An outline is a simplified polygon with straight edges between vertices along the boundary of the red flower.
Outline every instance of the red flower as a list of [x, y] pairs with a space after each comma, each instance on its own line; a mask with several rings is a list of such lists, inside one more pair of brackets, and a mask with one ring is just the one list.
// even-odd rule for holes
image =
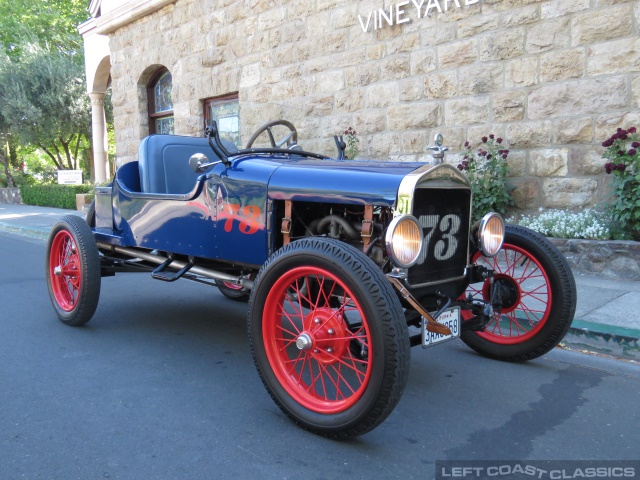
[[607, 163], [606, 163], [604, 167], [607, 174], [611, 174], [615, 167], [613, 163], [609, 162]]
[[630, 127], [627, 131], [627, 133], [636, 133], [636, 127]]
[[634, 142], [630, 145], [634, 148], [639, 148], [640, 146], [640, 142]]
[[496, 141], [499, 145], [500, 144], [503, 142], [503, 139], [501, 138], [497, 138]]
[[602, 144], [603, 147], [607, 148], [613, 145], [614, 140], [613, 138], [609, 138], [604, 142]]
[[619, 163], [619, 164], [615, 166], [615, 169], [621, 171], [619, 172], [624, 172], [626, 167], [627, 166], [623, 163]]
[[486, 136], [483, 136], [482, 138], [482, 142], [485, 143], [487, 143], [488, 139]]
[[490, 139], [494, 139], [495, 138], [494, 134], [490, 134], [489, 137]]
[[636, 151], [635, 149], [631, 149], [628, 151], [628, 155], [630, 156], [634, 156], [636, 155]]

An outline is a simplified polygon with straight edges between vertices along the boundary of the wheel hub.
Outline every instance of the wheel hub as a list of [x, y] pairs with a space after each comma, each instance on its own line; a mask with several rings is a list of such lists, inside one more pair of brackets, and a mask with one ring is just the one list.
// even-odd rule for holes
[[59, 264], [58, 266], [54, 267], [53, 271], [54, 275], [59, 276], [63, 275], [62, 274], [62, 268]]
[[320, 308], [311, 312], [304, 321], [304, 330], [296, 340], [296, 345], [300, 350], [311, 351], [314, 357], [321, 363], [328, 364], [338, 362], [346, 352], [349, 346], [349, 333], [346, 328], [343, 316], [340, 312], [330, 308]]
[[[495, 294], [495, 301], [494, 307], [501, 307], [503, 313], [508, 313], [514, 310], [520, 302], [522, 296], [521, 289], [518, 283], [510, 276], [502, 274], [498, 274], [494, 276], [494, 283], [493, 287]], [[485, 301], [491, 301], [491, 283], [487, 280], [483, 287], [483, 296]]]

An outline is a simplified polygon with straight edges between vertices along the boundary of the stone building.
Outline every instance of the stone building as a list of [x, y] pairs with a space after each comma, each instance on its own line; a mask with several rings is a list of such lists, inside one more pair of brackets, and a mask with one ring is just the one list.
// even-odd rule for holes
[[153, 132], [171, 132], [184, 135], [202, 135], [204, 118], [218, 118], [235, 141], [243, 144], [252, 128], [275, 115], [283, 115], [272, 104], [284, 104], [299, 113], [295, 120], [305, 149], [334, 153], [332, 135], [352, 125], [359, 134], [362, 158], [416, 160], [426, 158], [425, 148], [438, 130], [454, 152], [449, 161], [458, 163], [465, 140], [476, 146], [489, 132], [503, 138], [511, 150], [509, 160], [517, 207], [578, 208], [594, 204], [606, 189], [600, 143], [619, 127], [640, 126], [640, 0], [120, 0], [92, 0], [90, 6], [91, 19], [79, 27], [85, 39], [88, 91], [92, 99], [94, 142], [97, 180], [105, 176], [105, 132], [102, 100], [109, 84], [112, 89], [118, 163], [135, 160], [140, 139]]

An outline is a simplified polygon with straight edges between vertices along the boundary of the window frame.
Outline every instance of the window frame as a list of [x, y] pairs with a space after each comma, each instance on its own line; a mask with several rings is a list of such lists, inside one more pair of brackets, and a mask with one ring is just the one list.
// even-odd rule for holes
[[174, 109], [161, 112], [156, 112], [156, 107], [155, 88], [163, 76], [168, 73], [171, 77], [171, 87], [173, 90], [173, 78], [171, 73], [166, 67], [162, 67], [155, 72], [148, 84], [147, 89], [148, 116], [149, 118], [149, 134], [157, 134], [156, 125], [156, 120], [169, 117], [174, 117], [174, 126], [175, 124]]
[[[206, 127], [207, 122], [211, 120], [211, 105], [224, 102], [234, 101], [234, 100], [238, 102], [238, 120], [240, 120], [240, 113], [239, 92], [232, 92], [230, 93], [214, 97], [207, 98], [203, 100], [203, 113], [204, 123]], [[239, 137], [239, 141], [241, 142], [241, 137]], [[242, 148], [239, 145], [238, 148]], [[240, 136], [240, 131], [238, 133]]]

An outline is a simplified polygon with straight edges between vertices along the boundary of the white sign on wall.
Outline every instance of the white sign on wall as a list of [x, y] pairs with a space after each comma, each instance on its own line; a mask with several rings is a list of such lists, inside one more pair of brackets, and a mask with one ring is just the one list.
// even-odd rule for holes
[[56, 173], [58, 173], [58, 184], [70, 185], [77, 184], [83, 184], [83, 174], [82, 170], [60, 170]]

